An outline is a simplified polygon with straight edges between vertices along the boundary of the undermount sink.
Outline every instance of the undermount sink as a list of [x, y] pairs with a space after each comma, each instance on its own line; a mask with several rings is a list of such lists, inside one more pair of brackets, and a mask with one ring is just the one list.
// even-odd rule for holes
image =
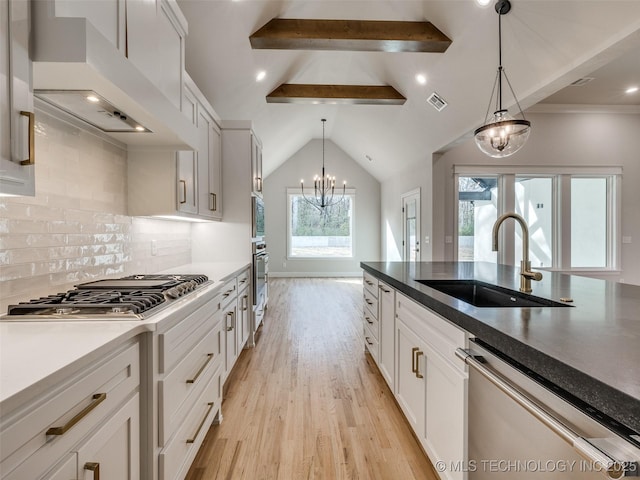
[[478, 307], [496, 308], [507, 307], [570, 307], [570, 305], [534, 296], [520, 292], [474, 280], [420, 280], [416, 279], [415, 281], [462, 301]]

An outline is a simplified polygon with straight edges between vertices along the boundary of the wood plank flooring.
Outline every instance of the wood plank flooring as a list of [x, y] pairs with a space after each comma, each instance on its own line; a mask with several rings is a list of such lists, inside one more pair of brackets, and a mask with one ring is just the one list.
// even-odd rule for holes
[[438, 480], [433, 468], [419, 446], [372, 359], [364, 353], [362, 326], [362, 284], [359, 279], [279, 278], [270, 280], [270, 302], [256, 348], [243, 351], [225, 387], [225, 398], [222, 405], [223, 422], [211, 428], [187, 476], [187, 480], [241, 479], [260, 480], [275, 479], [290, 480], [307, 479]]

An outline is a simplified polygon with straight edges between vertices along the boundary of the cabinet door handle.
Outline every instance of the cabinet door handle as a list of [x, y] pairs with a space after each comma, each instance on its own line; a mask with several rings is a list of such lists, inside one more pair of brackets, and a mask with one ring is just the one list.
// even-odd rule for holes
[[93, 474], [93, 480], [100, 480], [100, 464], [97, 462], [86, 462], [83, 469], [91, 471]]
[[182, 200], [179, 201], [180, 204], [182, 204], [186, 203], [187, 192], [186, 181], [184, 180], [179, 180], [179, 182], [182, 186]]
[[81, 420], [107, 398], [107, 393], [97, 393], [92, 396], [92, 402], [72, 418], [68, 422], [62, 426], [49, 428], [46, 432], [46, 435], [62, 435], [64, 434]]
[[424, 378], [422, 374], [420, 373], [419, 368], [419, 357], [424, 355], [425, 354], [421, 351], [419, 349], [416, 353], [416, 369], [415, 373], [417, 378]]
[[258, 192], [262, 192], [262, 178], [258, 176], [257, 178], [256, 176], [256, 188]]
[[28, 158], [20, 162], [21, 165], [31, 165], [35, 164], [35, 117], [34, 113], [26, 111], [20, 111], [20, 115], [28, 117]]
[[208, 357], [204, 364], [201, 367], [196, 374], [192, 379], [187, 379], [186, 382], [188, 384], [192, 384], [196, 382], [199, 377], [213, 358], [214, 354], [212, 353], [208, 353], [207, 356]]
[[373, 324], [373, 321], [370, 320], [370, 317], [366, 316], [365, 315], [365, 319], [367, 323], [372, 324]]
[[412, 350], [412, 372], [415, 373], [416, 373], [417, 369], [416, 364], [416, 352], [420, 349], [417, 347], [413, 347]]
[[228, 324], [227, 328], [227, 331], [232, 331], [235, 327], [235, 313], [232, 311], [226, 313], [227, 317], [231, 317], [231, 323], [230, 327]]
[[209, 210], [214, 211], [218, 210], [217, 209], [217, 203], [216, 194], [214, 193], [210, 193], [210, 203]]
[[365, 338], [366, 342], [370, 345], [373, 345], [373, 342], [370, 341], [370, 337], [366, 336]]
[[248, 295], [245, 295], [241, 298], [243, 298], [243, 305], [242, 310], [244, 311], [248, 310]]
[[205, 423], [213, 407], [214, 403], [213, 402], [209, 402], [207, 403], [208, 407], [206, 413], [197, 430], [193, 437], [186, 440], [186, 443], [189, 444], [194, 443]]

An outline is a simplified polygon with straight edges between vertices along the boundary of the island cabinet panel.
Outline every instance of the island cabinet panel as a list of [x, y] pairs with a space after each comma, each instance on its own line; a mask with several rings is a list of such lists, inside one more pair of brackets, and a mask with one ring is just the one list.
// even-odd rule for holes
[[397, 369], [396, 374], [397, 385], [396, 398], [405, 416], [418, 438], [423, 441], [425, 434], [425, 422], [426, 386], [424, 354], [426, 350], [426, 343], [399, 317], [396, 328], [397, 350], [396, 365]]
[[392, 391], [395, 392], [395, 310], [395, 290], [382, 282], [379, 282], [379, 297], [378, 301], [379, 311], [379, 316], [378, 320], [379, 326], [379, 358], [378, 365], [381, 373]]
[[138, 341], [129, 341], [81, 368], [79, 372], [61, 381], [44, 394], [24, 403], [21, 407], [10, 412], [3, 412], [0, 424], [0, 472], [3, 479], [13, 480], [61, 478], [65, 480], [79, 478], [92, 478], [84, 473], [84, 463], [97, 463], [99, 469], [108, 474], [102, 478], [116, 478], [126, 480], [138, 480], [140, 473], [139, 387], [140, 383], [140, 358]]
[[459, 361], [455, 355], [456, 348], [466, 348], [468, 344], [468, 333], [453, 325], [427, 308], [400, 293], [396, 293], [397, 379], [397, 399], [432, 462], [444, 461], [448, 468], [440, 473], [442, 479], [465, 479], [463, 469], [451, 467], [463, 465], [467, 458], [467, 398], [468, 374], [464, 363]]

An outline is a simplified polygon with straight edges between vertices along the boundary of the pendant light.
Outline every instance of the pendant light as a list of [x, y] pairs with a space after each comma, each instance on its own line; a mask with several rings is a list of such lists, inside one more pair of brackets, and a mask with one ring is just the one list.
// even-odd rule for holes
[[[510, 156], [522, 148], [528, 138], [531, 128], [531, 123], [525, 119], [523, 112], [502, 65], [502, 46], [501, 17], [511, 11], [511, 4], [509, 0], [499, 0], [495, 5], [495, 9], [498, 14], [499, 52], [499, 64], [497, 73], [485, 118], [485, 123], [474, 132], [476, 144], [482, 152], [491, 157], [500, 158]], [[518, 108], [521, 119], [514, 118], [502, 104], [503, 82], [503, 75]], [[497, 89], [494, 114], [489, 118], [489, 112], [496, 93], [496, 85]]]
[[303, 198], [309, 203], [323, 212], [325, 208], [340, 203], [344, 198], [346, 190], [346, 181], [343, 182], [342, 194], [336, 198], [335, 193], [335, 177], [325, 173], [325, 127], [326, 119], [321, 119], [323, 128], [322, 145], [322, 168], [321, 175], [314, 175], [314, 197], [309, 197], [305, 195], [304, 186], [304, 180], [301, 180], [301, 190]]

